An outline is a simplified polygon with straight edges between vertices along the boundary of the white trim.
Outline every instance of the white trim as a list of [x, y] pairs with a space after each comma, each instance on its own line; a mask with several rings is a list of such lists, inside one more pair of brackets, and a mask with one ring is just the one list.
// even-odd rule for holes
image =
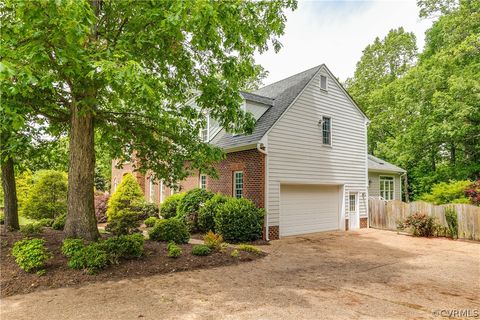
[[[329, 86], [328, 83], [328, 76], [323, 74], [320, 74], [319, 85], [321, 91], [327, 93], [328, 91]], [[325, 79], [325, 88], [322, 88], [321, 84], [322, 82], [322, 77], [326, 78]]]
[[[199, 188], [206, 189], [207, 187], [207, 175], [205, 174], [200, 174], [199, 177]], [[206, 178], [205, 179], [205, 188], [202, 187], [202, 177]]]
[[238, 189], [237, 190], [236, 176], [239, 173], [243, 174], [242, 175], [242, 189], [241, 187], [242, 194], [241, 198], [245, 197], [244, 196], [244, 183], [245, 185], [244, 176], [244, 172], [243, 170], [233, 171], [233, 197], [236, 198], [237, 198], [236, 194]]
[[345, 221], [346, 221], [345, 202], [345, 194], [346, 196], [345, 189], [346, 189], [344, 184], [340, 186], [341, 188], [341, 193], [340, 191], [341, 196], [340, 203], [339, 225], [339, 229], [345, 231], [346, 229], [346, 225]]
[[160, 203], [163, 203], [164, 199], [164, 184], [162, 179], [160, 182], [159, 193], [160, 193], [159, 200], [160, 198]]
[[153, 177], [151, 176], [150, 175], [148, 179], [149, 181], [149, 193], [148, 198], [149, 196], [149, 202], [153, 202], [154, 200], [154, 186]]
[[382, 177], [389, 177], [393, 179], [392, 181], [393, 185], [392, 192], [392, 199], [387, 199], [384, 197], [387, 201], [394, 200], [395, 200], [395, 176], [389, 175], [379, 175], [379, 191], [380, 197], [382, 197], [381, 190], [381, 181]]
[[[321, 145], [325, 147], [333, 147], [333, 117], [329, 115], [325, 114], [326, 115], [321, 115]], [[330, 126], [329, 130], [330, 136], [329, 138], [330, 142], [329, 144], [325, 144], [323, 141], [324, 137], [323, 136], [323, 128], [324, 118], [328, 118], [330, 121]]]

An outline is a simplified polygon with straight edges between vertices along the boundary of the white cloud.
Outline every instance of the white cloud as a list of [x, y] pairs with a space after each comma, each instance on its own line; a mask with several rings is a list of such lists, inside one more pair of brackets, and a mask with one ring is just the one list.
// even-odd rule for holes
[[285, 35], [280, 39], [284, 47], [276, 55], [273, 50], [256, 57], [257, 61], [269, 72], [269, 76], [264, 82], [268, 84], [320, 64], [325, 63], [338, 78], [343, 81], [348, 77], [352, 76], [357, 62], [361, 57], [363, 49], [377, 37], [383, 38], [391, 29], [403, 26], [406, 31], [415, 33], [419, 50], [423, 47], [425, 37], [424, 33], [431, 26], [431, 21], [418, 18], [418, 9], [414, 0], [406, 1], [300, 1], [296, 11], [287, 13], [287, 21]]

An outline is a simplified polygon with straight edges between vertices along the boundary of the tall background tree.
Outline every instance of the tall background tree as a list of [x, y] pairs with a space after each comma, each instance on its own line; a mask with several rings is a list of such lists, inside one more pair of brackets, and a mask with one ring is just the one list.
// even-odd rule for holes
[[[66, 236], [92, 240], [98, 237], [94, 213], [93, 197], [96, 133], [111, 158], [129, 160], [135, 151], [136, 162], [142, 170], [152, 170], [156, 178], [172, 183], [182, 179], [195, 169], [212, 172], [211, 162], [222, 158], [222, 151], [199, 140], [199, 128], [206, 123], [204, 116], [207, 112], [230, 132], [250, 132], [253, 127], [253, 118], [241, 110], [239, 90], [258, 76], [262, 69], [254, 63], [253, 53], [267, 50], [270, 44], [277, 51], [281, 46], [277, 38], [284, 32], [285, 20], [284, 9], [295, 9], [296, 1], [286, 0], [253, 2], [249, 1], [106, 1], [66, 1], [10, 1], [1, 5], [0, 20], [2, 25], [1, 80], [8, 84], [8, 90], [21, 93], [31, 113], [47, 117], [51, 126], [69, 134], [68, 212], [65, 227]], [[185, 102], [195, 97], [195, 108]]]

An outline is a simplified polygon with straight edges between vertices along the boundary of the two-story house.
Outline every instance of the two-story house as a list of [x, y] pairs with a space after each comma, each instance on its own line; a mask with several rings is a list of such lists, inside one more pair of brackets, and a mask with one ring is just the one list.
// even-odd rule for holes
[[[216, 165], [219, 175], [218, 180], [205, 175], [194, 175], [181, 182], [182, 191], [199, 187], [226, 194], [251, 199], [257, 206], [266, 208], [266, 215], [264, 224], [265, 238], [274, 239], [285, 236], [332, 230], [354, 229], [368, 226], [368, 207], [369, 187], [371, 195], [389, 200], [400, 199], [401, 189], [400, 183], [403, 170], [377, 158], [367, 155], [367, 131], [368, 119], [325, 65], [320, 65], [264, 87], [252, 93], [242, 93], [246, 110], [254, 115], [257, 124], [251, 135], [231, 135], [209, 119], [209, 126], [201, 133], [204, 139], [222, 148], [227, 158]], [[148, 200], [160, 203], [172, 192], [161, 183], [157, 184], [150, 179], [139, 175], [138, 179]], [[123, 174], [131, 169], [129, 165], [117, 170], [113, 162], [112, 191], [114, 191]], [[373, 170], [369, 175], [369, 166]]]

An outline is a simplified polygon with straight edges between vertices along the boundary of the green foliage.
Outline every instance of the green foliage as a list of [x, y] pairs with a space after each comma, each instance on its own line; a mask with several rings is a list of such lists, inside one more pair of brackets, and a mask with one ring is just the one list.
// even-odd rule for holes
[[180, 201], [186, 193], [178, 193], [170, 196], [164, 200], [160, 207], [160, 216], [165, 219], [174, 218], [177, 214], [177, 207]]
[[163, 241], [168, 242], [172, 241], [178, 244], [189, 243], [190, 235], [186, 226], [181, 220], [174, 218], [168, 219], [162, 219], [156, 222], [155, 226], [149, 230], [149, 239], [156, 241]]
[[134, 210], [138, 212], [138, 216], [140, 220], [144, 220], [148, 218], [149, 217], [153, 217], [158, 218], [159, 216], [159, 210], [158, 206], [154, 203], [153, 203], [144, 202], [139, 205], [135, 206]]
[[231, 257], [235, 258], [239, 258], [240, 256], [240, 252], [236, 249], [231, 252]]
[[178, 204], [177, 209], [177, 217], [181, 219], [185, 222], [190, 232], [196, 232], [199, 230], [198, 225], [198, 213], [201, 207], [209, 200], [214, 196], [214, 194], [204, 189], [198, 188], [194, 188], [196, 189], [189, 190], [181, 199]]
[[63, 255], [68, 258], [70, 258], [74, 256], [77, 252], [82, 250], [84, 247], [84, 243], [82, 239], [65, 239], [62, 244], [61, 250]]
[[43, 227], [41, 223], [35, 222], [36, 223], [31, 223], [20, 226], [20, 230], [22, 233], [29, 234], [35, 234], [42, 233], [43, 231]]
[[0, 213], [0, 225], [3, 225], [4, 223], [5, 218], [4, 215], [3, 211], [1, 212]]
[[215, 223], [214, 218], [216, 213], [221, 206], [228, 201], [229, 197], [226, 196], [220, 193], [216, 193], [211, 199], [207, 200], [203, 206], [199, 208], [198, 215], [198, 227], [199, 231], [204, 232], [212, 231], [215, 232]]
[[427, 215], [423, 213], [414, 213], [406, 218], [403, 222], [403, 229], [409, 229], [413, 236], [417, 236], [426, 237], [434, 236], [437, 228], [437, 224], [435, 222], [435, 218]]
[[105, 268], [109, 263], [107, 252], [106, 253], [98, 243], [92, 243], [91, 245], [85, 246], [78, 250], [73, 252], [72, 256], [68, 259], [68, 266], [73, 269], [82, 269], [86, 270], [90, 274], [95, 274], [101, 269]]
[[67, 212], [67, 175], [63, 172], [48, 170], [42, 172], [38, 181], [33, 185], [23, 209], [22, 214], [33, 219], [54, 218]]
[[150, 217], [144, 220], [144, 225], [145, 223], [146, 227], [153, 227], [157, 221], [158, 220], [159, 220], [158, 218], [154, 217]]
[[223, 237], [220, 235], [218, 235], [211, 231], [209, 231], [204, 237], [204, 244], [213, 250], [220, 250], [222, 246], [223, 242]]
[[447, 231], [449, 236], [455, 239], [458, 238], [458, 222], [457, 213], [453, 208], [449, 207], [448, 206], [445, 210], [445, 216], [447, 224]]
[[237, 246], [238, 250], [248, 252], [257, 254], [261, 253], [261, 250], [256, 247], [252, 245], [245, 244], [241, 244]]
[[259, 239], [262, 234], [264, 211], [256, 207], [251, 201], [244, 198], [237, 199], [235, 198], [231, 198], [217, 210], [215, 217], [215, 230], [222, 235], [224, 239], [230, 242], [244, 242], [253, 241]]
[[194, 245], [192, 248], [192, 254], [196, 256], [206, 256], [210, 254], [211, 253], [211, 249], [206, 245], [198, 244], [200, 245]]
[[105, 228], [105, 230], [115, 235], [126, 235], [138, 232], [138, 228], [140, 225], [137, 212], [132, 212], [130, 209], [126, 208], [116, 212], [116, 215], [110, 220]]
[[133, 174], [129, 173], [123, 177], [121, 182], [118, 186], [116, 190], [109, 199], [107, 213], [107, 217], [109, 222], [114, 219], [121, 216], [128, 214], [129, 215], [136, 211], [136, 207], [141, 204], [144, 200], [143, 194], [141, 189], [138, 183]]
[[461, 203], [470, 203], [469, 199], [465, 195], [465, 190], [471, 185], [471, 181], [466, 180], [464, 181], [451, 181], [447, 183], [443, 182], [436, 184], [433, 186], [430, 194], [425, 194], [420, 197], [420, 200], [436, 204]]
[[48, 218], [44, 218], [40, 220], [39, 219], [38, 224], [39, 224], [44, 227], [51, 227], [53, 225], [54, 221], [54, 219]]
[[108, 254], [110, 263], [118, 263], [119, 259], [130, 259], [137, 258], [142, 256], [144, 251], [144, 244], [145, 240], [142, 234], [138, 233], [136, 234], [128, 235], [124, 235], [116, 237], [107, 238], [107, 239], [99, 242], [99, 246]]
[[16, 263], [18, 264], [20, 268], [27, 272], [36, 271], [42, 270], [47, 260], [48, 260], [53, 256], [47, 250], [45, 246], [45, 240], [41, 239], [25, 239], [15, 243], [12, 249], [12, 254], [15, 258]]
[[178, 258], [182, 253], [182, 249], [173, 242], [169, 242], [167, 246], [167, 256], [173, 258]]
[[55, 230], [63, 230], [65, 225], [66, 218], [66, 214], [63, 214], [55, 218], [54, 223], [53, 221], [52, 228]]

